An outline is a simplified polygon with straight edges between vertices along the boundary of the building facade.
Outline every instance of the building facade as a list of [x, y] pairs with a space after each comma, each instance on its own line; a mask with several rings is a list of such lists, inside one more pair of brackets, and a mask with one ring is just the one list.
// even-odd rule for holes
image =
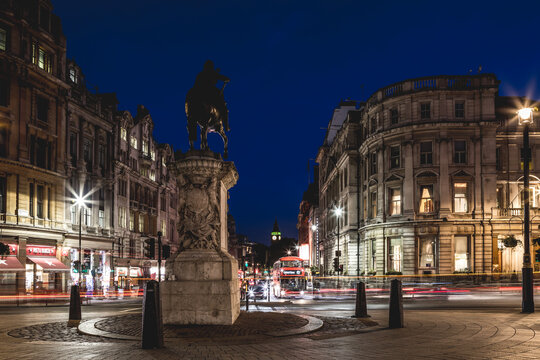
[[[39, 293], [64, 292], [81, 277], [83, 287], [89, 291], [106, 291], [117, 285], [128, 288], [137, 284], [136, 278], [156, 277], [158, 261], [145, 259], [142, 251], [144, 240], [161, 232], [163, 243], [172, 245], [172, 251], [176, 250], [178, 217], [176, 207], [177, 191], [175, 179], [168, 174], [167, 163], [175, 159], [170, 145], [157, 143], [152, 135], [154, 124], [147, 109], [140, 105], [134, 119], [128, 111], [118, 111], [116, 95], [91, 92], [87, 89], [83, 72], [74, 61], [66, 60], [66, 39], [62, 32], [60, 19], [52, 13], [52, 3], [48, 0], [5, 0], [0, 11], [0, 241], [9, 245], [10, 253], [0, 264], [0, 293]], [[78, 274], [79, 244], [82, 250], [82, 275]], [[74, 202], [79, 195], [85, 198], [85, 205], [80, 207]]]
[[[499, 82], [493, 73], [466, 76], [440, 76], [407, 80], [379, 89], [366, 102], [349, 109], [342, 123], [333, 119], [324, 144], [319, 151], [317, 161], [321, 164], [320, 193], [321, 232], [325, 264], [334, 256], [338, 219], [333, 216], [332, 209], [339, 205], [343, 210], [340, 234], [342, 254], [340, 260], [348, 275], [389, 274], [449, 274], [459, 272], [490, 273], [494, 271], [515, 271], [521, 268], [522, 244], [515, 247], [505, 246], [505, 239], [512, 235], [522, 241], [522, 162], [520, 158], [523, 128], [517, 122], [517, 109], [531, 104], [525, 99], [498, 96]], [[536, 126], [531, 131], [532, 164], [531, 175], [532, 235], [536, 235], [540, 219], [537, 215], [539, 174], [534, 166], [538, 159], [537, 148], [540, 141]], [[325, 272], [332, 273], [326, 265]]]

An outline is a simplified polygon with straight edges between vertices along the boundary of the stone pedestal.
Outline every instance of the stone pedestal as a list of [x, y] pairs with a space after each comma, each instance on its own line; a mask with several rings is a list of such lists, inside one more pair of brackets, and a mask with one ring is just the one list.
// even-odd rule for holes
[[237, 182], [238, 174], [233, 163], [223, 161], [218, 154], [208, 151], [200, 151], [195, 150], [187, 153], [170, 166], [177, 179], [179, 190], [179, 223], [178, 230], [181, 250], [166, 262], [166, 280], [160, 284], [163, 323], [180, 325], [189, 324], [233, 324], [240, 314], [240, 297], [237, 272], [238, 268], [237, 262], [227, 251], [227, 206], [228, 190]]

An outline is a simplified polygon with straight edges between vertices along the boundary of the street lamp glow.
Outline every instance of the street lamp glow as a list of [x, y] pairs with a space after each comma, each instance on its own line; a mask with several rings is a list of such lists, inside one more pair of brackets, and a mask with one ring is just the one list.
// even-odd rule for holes
[[343, 213], [343, 209], [340, 207], [336, 207], [333, 211], [335, 216], [340, 217], [341, 217]]
[[318, 227], [317, 229], [317, 225], [311, 225], [311, 230], [313, 231], [317, 231]]
[[531, 108], [523, 108], [518, 111], [518, 116], [520, 123], [527, 124], [531, 124], [533, 121], [533, 109]]
[[75, 205], [79, 206], [77, 207], [81, 207], [85, 206], [85, 198], [81, 196], [76, 195], [75, 200]]
[[287, 255], [291, 255], [291, 251], [289, 249], [287, 252]]

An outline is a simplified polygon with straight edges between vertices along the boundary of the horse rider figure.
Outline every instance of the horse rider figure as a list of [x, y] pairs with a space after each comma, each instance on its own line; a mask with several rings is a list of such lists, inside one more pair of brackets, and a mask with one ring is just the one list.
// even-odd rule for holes
[[218, 110], [221, 115], [225, 131], [230, 131], [228, 120], [228, 112], [223, 94], [223, 89], [216, 88], [218, 81], [222, 81], [227, 84], [230, 80], [227, 76], [219, 73], [219, 69], [214, 69], [214, 64], [211, 60], [207, 60], [204, 65], [202, 71], [197, 76], [195, 81], [194, 88], [201, 98], [201, 100], [208, 102], [208, 104], [213, 106]]

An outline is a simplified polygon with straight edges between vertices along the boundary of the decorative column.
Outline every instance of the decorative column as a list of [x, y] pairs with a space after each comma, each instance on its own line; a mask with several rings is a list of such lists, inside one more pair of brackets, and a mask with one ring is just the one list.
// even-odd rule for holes
[[178, 228], [180, 246], [179, 252], [166, 262], [166, 280], [160, 284], [163, 324], [233, 324], [240, 314], [240, 296], [238, 282], [238, 265], [236, 259], [227, 253], [227, 205], [228, 191], [238, 181], [238, 174], [233, 163], [222, 161], [220, 155], [208, 150], [191, 150], [169, 167], [176, 177], [179, 191], [178, 198], [179, 223]]

